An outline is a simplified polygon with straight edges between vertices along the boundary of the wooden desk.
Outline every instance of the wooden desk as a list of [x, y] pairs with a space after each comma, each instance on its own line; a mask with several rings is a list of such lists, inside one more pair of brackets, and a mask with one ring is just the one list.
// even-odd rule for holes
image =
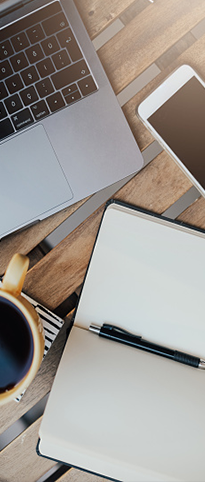
[[[187, 63], [194, 67], [205, 79], [205, 4], [204, 0], [195, 0], [191, 2], [184, 0], [115, 0], [75, 0], [92, 41], [104, 44], [97, 51], [115, 92], [119, 97], [125, 115], [141, 150], [147, 155], [151, 146], [155, 146], [154, 140], [136, 116], [136, 107], [145, 96], [179, 65]], [[0, 274], [4, 273], [5, 268], [13, 252], [20, 252], [30, 255], [31, 267], [26, 278], [25, 292], [49, 308], [65, 316], [74, 307], [77, 298], [75, 294], [83, 279], [103, 210], [103, 205], [47, 254], [43, 253], [39, 243], [63, 221], [79, 208], [83, 201], [21, 233], [12, 235], [1, 242], [0, 257]], [[167, 210], [191, 189], [191, 183], [166, 153], [162, 151], [148, 163], [145, 168], [115, 194], [115, 198], [149, 209], [161, 214]], [[35, 482], [55, 464], [51, 461], [39, 458], [35, 453], [40, 417], [0, 452], [0, 482]], [[71, 316], [68, 315], [64, 326], [45, 359], [35, 379], [19, 404], [12, 402], [7, 406], [1, 408], [0, 429], [2, 433], [40, 401], [50, 390], [61, 355], [66, 331]], [[205, 228], [205, 200], [200, 197], [181, 213], [176, 203], [176, 209], [180, 214], [179, 218], [193, 225]], [[104, 479], [72, 469], [59, 478], [60, 482], [97, 482]], [[107, 42], [101, 37], [103, 31]]]

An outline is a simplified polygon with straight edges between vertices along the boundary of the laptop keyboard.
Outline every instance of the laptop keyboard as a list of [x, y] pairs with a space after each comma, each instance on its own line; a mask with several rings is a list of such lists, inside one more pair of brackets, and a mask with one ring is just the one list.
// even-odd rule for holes
[[69, 24], [58, 1], [49, 5], [2, 29], [0, 35], [1, 40], [0, 47], [0, 140], [12, 134], [77, 101], [97, 90], [97, 85]]

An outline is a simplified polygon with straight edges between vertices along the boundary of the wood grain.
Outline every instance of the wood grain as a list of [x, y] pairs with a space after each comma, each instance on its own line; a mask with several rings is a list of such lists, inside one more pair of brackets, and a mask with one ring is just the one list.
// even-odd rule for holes
[[36, 447], [38, 439], [38, 432], [41, 420], [39, 419], [18, 437], [7, 447], [0, 453], [0, 482], [35, 482], [52, 467], [57, 464], [56, 463], [47, 459], [39, 457], [36, 452]]
[[[40, 418], [20, 435], [7, 447], [0, 453], [0, 482], [35, 482], [50, 469], [56, 465], [56, 462], [37, 455], [36, 451], [36, 447], [38, 440], [38, 433], [42, 418]], [[67, 473], [60, 477], [59, 482], [103, 482], [107, 479], [72, 468]], [[12, 459], [15, 463], [10, 463]]]
[[104, 1], [98, 0], [86, 0], [86, 2], [82, 2], [82, 0], [75, 0], [75, 3], [82, 18], [91, 39], [93, 39], [107, 27], [117, 18], [123, 13], [125, 9], [132, 5], [133, 0], [108, 0]]
[[8, 236], [0, 241], [0, 276], [4, 273], [9, 261], [14, 253], [19, 252], [23, 254], [27, 254], [36, 246], [57, 227], [85, 202], [85, 200], [82, 200], [74, 205], [65, 209], [54, 215], [49, 217], [35, 225], [20, 232], [12, 234]]
[[192, 225], [199, 228], [204, 229], [205, 229], [205, 200], [202, 196], [200, 199], [195, 202], [182, 213], [178, 218], [178, 219], [183, 221], [184, 222]]
[[148, 8], [149, 4], [147, 0], [135, 0], [124, 12], [120, 14], [120, 19], [124, 25], [126, 25], [133, 20], [133, 18], [146, 8]]
[[163, 54], [155, 61], [156, 65], [162, 70], [166, 68], [171, 65], [173, 61], [175, 61], [177, 57], [178, 57], [191, 46], [195, 43], [196, 39], [195, 38], [191, 32], [188, 32]]
[[169, 0], [166, 4], [166, 9], [164, 0], [157, 0], [137, 16], [108, 43], [98, 51], [99, 56], [104, 66], [110, 81], [116, 94], [118, 93], [132, 81], [168, 49], [174, 44], [201, 20], [205, 15], [205, 4], [204, 0], [197, 0], [194, 2], [187, 2], [187, 0]]

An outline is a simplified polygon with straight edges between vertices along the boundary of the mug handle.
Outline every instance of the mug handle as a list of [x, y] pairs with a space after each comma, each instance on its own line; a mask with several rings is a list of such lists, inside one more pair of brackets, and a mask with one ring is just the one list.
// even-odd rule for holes
[[10, 261], [5, 273], [2, 284], [1, 289], [8, 292], [14, 296], [16, 296], [15, 297], [20, 295], [23, 287], [23, 285], [28, 268], [29, 264], [29, 259], [27, 256], [20, 254], [16, 253], [18, 254], [14, 254]]

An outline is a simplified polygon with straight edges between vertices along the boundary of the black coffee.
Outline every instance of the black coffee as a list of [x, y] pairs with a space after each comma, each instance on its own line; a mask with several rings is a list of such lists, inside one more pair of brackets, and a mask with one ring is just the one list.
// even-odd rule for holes
[[34, 352], [32, 333], [27, 320], [18, 308], [13, 306], [11, 303], [0, 296], [0, 393], [12, 389], [15, 385], [21, 381], [28, 371], [31, 365], [33, 357], [33, 350]]

